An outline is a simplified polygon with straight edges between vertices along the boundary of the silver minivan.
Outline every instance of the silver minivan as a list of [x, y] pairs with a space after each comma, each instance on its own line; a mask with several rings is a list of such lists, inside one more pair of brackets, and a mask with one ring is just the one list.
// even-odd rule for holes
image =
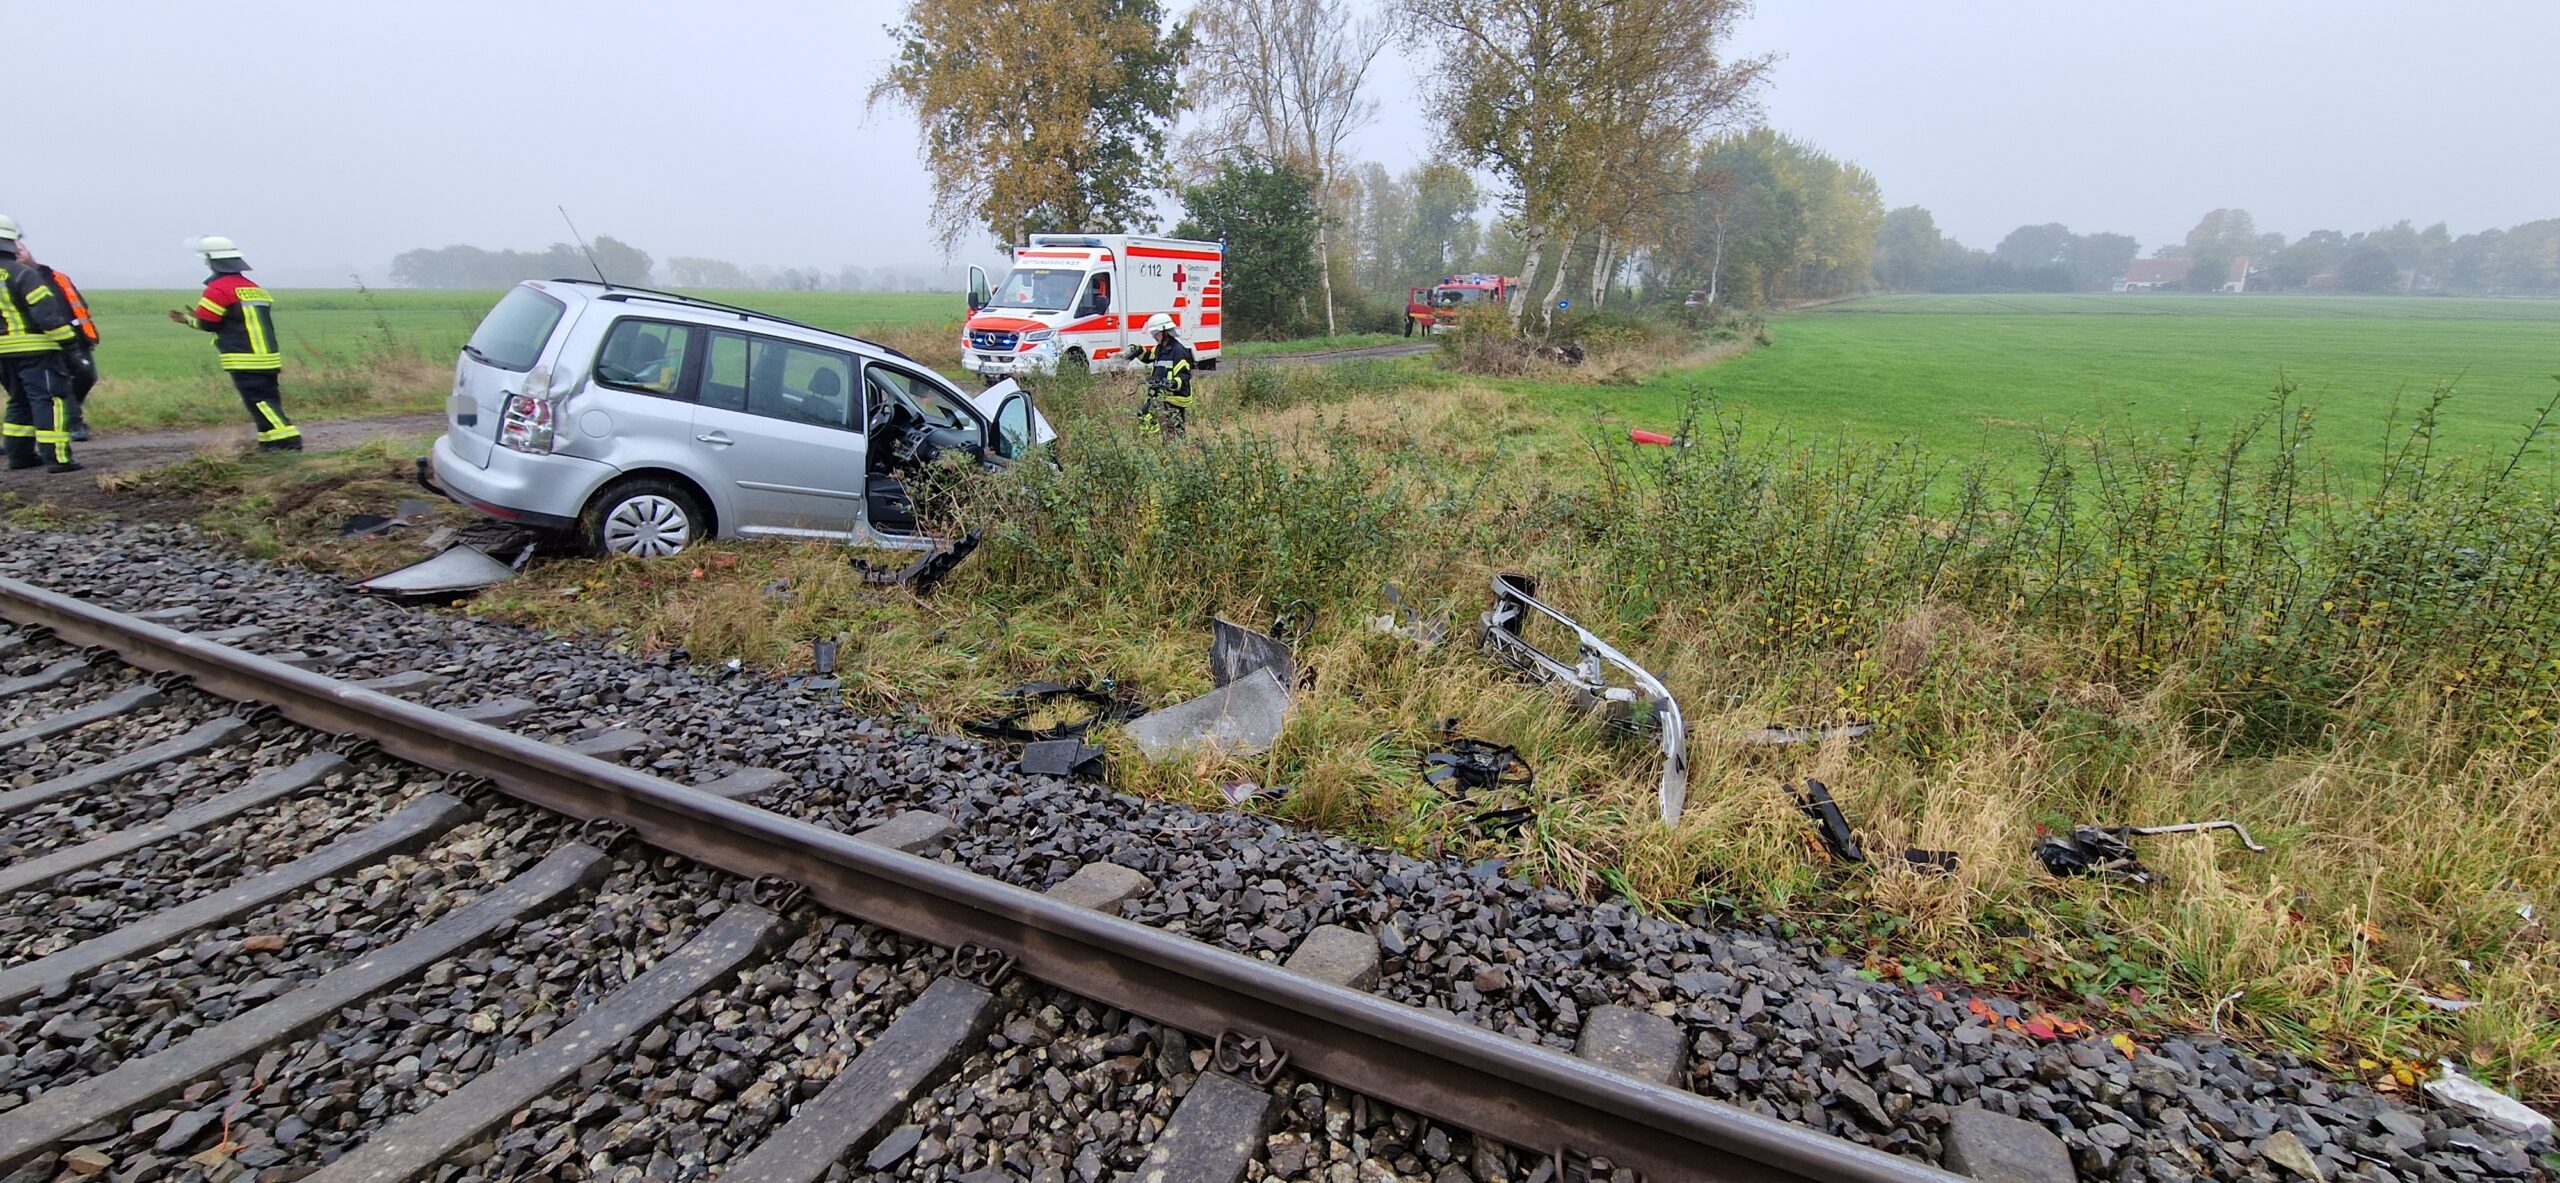
[[705, 537], [826, 539], [875, 548], [926, 549], [934, 542], [919, 525], [906, 483], [923, 467], [953, 452], [992, 467], [1024, 455], [1056, 435], [1016, 383], [1004, 381], [972, 397], [894, 348], [713, 301], [589, 281], [528, 281], [509, 291], [480, 324], [457, 361], [445, 432], [419, 466], [422, 481], [464, 505], [506, 522], [570, 534], [591, 553], [662, 557]]

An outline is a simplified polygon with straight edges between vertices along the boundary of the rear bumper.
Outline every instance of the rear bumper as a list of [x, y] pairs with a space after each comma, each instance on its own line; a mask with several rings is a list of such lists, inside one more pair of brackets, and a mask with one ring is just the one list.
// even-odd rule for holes
[[589, 495], [614, 471], [604, 464], [571, 457], [527, 455], [503, 448], [496, 449], [486, 470], [461, 463], [440, 438], [429, 456], [417, 458], [417, 474], [420, 485], [484, 516], [534, 529], [565, 530], [574, 527]]

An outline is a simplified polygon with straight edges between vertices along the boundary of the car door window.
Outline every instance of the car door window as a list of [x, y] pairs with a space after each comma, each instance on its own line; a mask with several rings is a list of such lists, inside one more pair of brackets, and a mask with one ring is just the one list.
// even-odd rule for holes
[[1009, 458], [1018, 458], [1029, 450], [1033, 436], [1030, 400], [1024, 395], [1017, 393], [1007, 397], [997, 410], [995, 421], [996, 449], [999, 455]]
[[747, 411], [749, 354], [749, 340], [741, 334], [714, 331], [709, 342], [703, 375], [699, 384], [697, 400], [701, 405], [732, 411]]
[[754, 415], [846, 430], [857, 423], [850, 355], [764, 338], [749, 338], [746, 410]]
[[974, 414], [966, 408], [966, 402], [928, 378], [874, 361], [866, 366], [865, 373], [871, 399], [883, 406], [887, 400], [895, 400], [920, 415], [930, 428], [963, 430], [975, 435], [978, 425]]
[[607, 386], [659, 395], [675, 395], [694, 330], [686, 326], [626, 318], [612, 325], [600, 350], [595, 367], [595, 380]]

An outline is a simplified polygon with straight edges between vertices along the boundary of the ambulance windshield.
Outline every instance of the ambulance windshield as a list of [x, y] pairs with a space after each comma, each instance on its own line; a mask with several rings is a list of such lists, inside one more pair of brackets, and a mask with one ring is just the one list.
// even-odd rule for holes
[[1069, 308], [1086, 273], [1082, 268], [1041, 268], [1021, 267], [1013, 270], [1000, 287], [990, 308], [1059, 312]]

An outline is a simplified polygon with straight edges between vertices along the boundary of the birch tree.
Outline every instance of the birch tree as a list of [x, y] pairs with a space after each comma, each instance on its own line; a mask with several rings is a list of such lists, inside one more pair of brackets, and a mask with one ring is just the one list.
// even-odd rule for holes
[[[1203, 114], [1203, 137], [1213, 149], [1249, 147], [1274, 160], [1291, 163], [1313, 176], [1316, 191], [1334, 205], [1343, 141], [1376, 118], [1377, 102], [1365, 94], [1368, 73], [1386, 44], [1391, 27], [1384, 19], [1358, 19], [1344, 0], [1222, 0], [1202, 6], [1193, 17], [1197, 39], [1194, 99]], [[1328, 215], [1317, 245], [1326, 333], [1335, 333], [1333, 224], [1339, 218]]]
[[1751, 99], [1773, 61], [1767, 56], [1727, 61], [1721, 49], [1749, 8], [1748, 0], [1401, 0], [1403, 11], [1439, 50], [1437, 110], [1451, 156], [1496, 174], [1509, 189], [1506, 205], [1524, 240], [1523, 289], [1514, 294], [1510, 311], [1516, 324], [1525, 318], [1527, 295], [1551, 246], [1561, 249], [1545, 304], [1550, 310], [1565, 281], [1565, 265], [1577, 239], [1590, 241], [1604, 269], [1643, 211], [1658, 209], [1664, 196], [1685, 182], [1690, 143], [1752, 114]]
[[1171, 188], [1163, 137], [1182, 100], [1176, 71], [1190, 43], [1187, 25], [1167, 22], [1162, 0], [910, 0], [901, 23], [889, 29], [899, 54], [870, 92], [869, 103], [903, 106], [916, 116], [923, 137], [920, 151], [934, 182], [933, 224], [946, 251], [976, 229], [1018, 244], [1032, 231], [1119, 230], [1150, 214], [1149, 194]]

